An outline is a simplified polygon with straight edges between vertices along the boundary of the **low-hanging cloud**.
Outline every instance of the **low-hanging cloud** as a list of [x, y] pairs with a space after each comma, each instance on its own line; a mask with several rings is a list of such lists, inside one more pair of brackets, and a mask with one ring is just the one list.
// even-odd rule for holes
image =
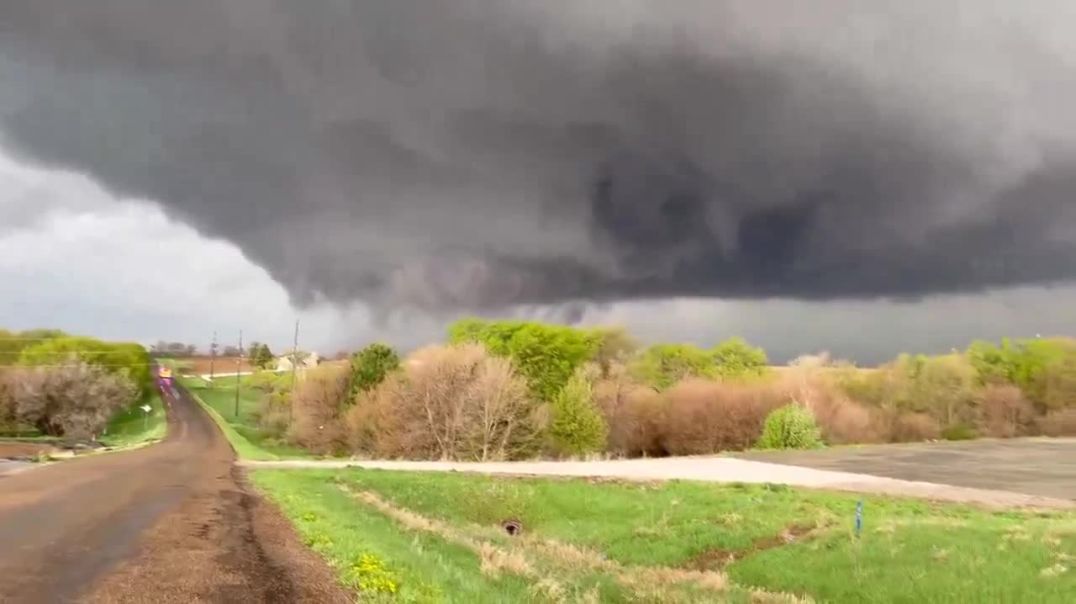
[[150, 199], [208, 235], [230, 239], [301, 301], [323, 300], [444, 310], [694, 296], [815, 299], [917, 296], [1076, 279], [1076, 94], [1076, 13], [1062, 0], [989, 6], [976, 0], [800, 3], [568, 0], [521, 3], [490, 0], [301, 3], [283, 0], [188, 0], [184, 2], [11, 0], [0, 6], [0, 127], [4, 145], [27, 159], [84, 171], [114, 191]]

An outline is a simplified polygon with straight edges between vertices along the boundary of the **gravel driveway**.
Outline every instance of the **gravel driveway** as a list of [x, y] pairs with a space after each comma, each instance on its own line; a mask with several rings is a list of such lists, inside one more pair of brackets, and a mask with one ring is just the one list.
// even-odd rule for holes
[[242, 465], [253, 468], [338, 468], [353, 467], [410, 471], [454, 471], [512, 475], [536, 475], [609, 478], [641, 481], [679, 479], [720, 482], [769, 483], [847, 491], [909, 496], [935, 500], [974, 503], [994, 507], [1031, 506], [1037, 507], [1076, 508], [1076, 501], [1039, 495], [938, 484], [861, 474], [714, 456], [602, 461], [556, 461], [485, 463], [335, 460], [255, 461], [242, 461]]

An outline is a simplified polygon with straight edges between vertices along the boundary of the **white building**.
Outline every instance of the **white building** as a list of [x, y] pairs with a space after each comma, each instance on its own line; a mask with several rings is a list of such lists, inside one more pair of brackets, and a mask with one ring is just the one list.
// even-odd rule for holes
[[[299, 355], [301, 359], [297, 368], [298, 370], [302, 370], [316, 367], [320, 364], [321, 360], [320, 356], [315, 352], [305, 353], [300, 351]], [[276, 358], [276, 367], [275, 371], [280, 372], [290, 372], [293, 366], [292, 355], [288, 354]]]

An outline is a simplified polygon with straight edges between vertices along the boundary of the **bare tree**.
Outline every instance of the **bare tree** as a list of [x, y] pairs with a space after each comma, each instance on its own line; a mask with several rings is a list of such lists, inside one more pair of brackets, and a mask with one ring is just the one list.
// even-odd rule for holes
[[510, 361], [503, 358], [488, 358], [478, 365], [474, 378], [461, 398], [465, 399], [467, 420], [464, 447], [466, 456], [476, 458], [481, 461], [506, 459], [514, 439], [520, 435], [521, 424], [527, 419], [531, 407], [525, 382], [516, 376]]
[[347, 416], [353, 444], [359, 448], [381, 456], [435, 459], [505, 459], [513, 456], [519, 444], [533, 431], [531, 414], [533, 410], [525, 381], [516, 374], [509, 360], [491, 357], [480, 345], [429, 346], [417, 352], [404, 363], [402, 371], [391, 376], [370, 392], [358, 394], [355, 406]]
[[321, 367], [309, 372], [297, 386], [292, 398], [294, 420], [288, 431], [288, 437], [290, 441], [319, 453], [334, 453], [345, 447], [346, 439], [342, 417], [348, 401], [348, 370], [340, 367]]

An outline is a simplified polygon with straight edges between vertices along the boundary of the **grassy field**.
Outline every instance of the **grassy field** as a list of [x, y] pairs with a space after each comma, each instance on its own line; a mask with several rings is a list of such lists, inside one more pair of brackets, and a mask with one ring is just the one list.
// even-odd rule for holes
[[274, 440], [259, 427], [257, 413], [260, 408], [261, 392], [248, 388], [240, 388], [238, 414], [236, 414], [236, 387], [234, 379], [222, 378], [210, 384], [198, 377], [183, 377], [178, 380], [190, 393], [199, 399], [216, 415], [215, 419], [239, 456], [244, 459], [263, 460], [294, 458], [312, 458], [311, 454], [297, 447], [292, 447]]
[[[154, 387], [150, 386], [141, 400], [116, 416], [110, 421], [104, 434], [98, 439], [105, 445], [117, 447], [135, 445], [164, 438], [167, 428], [166, 413], [159, 393]], [[148, 404], [152, 409], [147, 415], [140, 407]]]
[[[345, 583], [372, 601], [444, 602], [565, 601], [633, 601], [666, 602], [731, 601], [934, 602], [1071, 602], [1076, 585], [1076, 514], [1022, 511], [990, 512], [969, 507], [801, 490], [767, 485], [724, 485], [682, 482], [631, 484], [577, 480], [500, 478], [466, 474], [409, 473], [356, 470], [257, 470], [251, 480], [281, 506], [309, 545], [330, 560]], [[508, 537], [500, 527], [505, 519], [522, 522], [522, 536]], [[857, 501], [864, 502], [863, 529], [858, 539], [853, 528]]]

